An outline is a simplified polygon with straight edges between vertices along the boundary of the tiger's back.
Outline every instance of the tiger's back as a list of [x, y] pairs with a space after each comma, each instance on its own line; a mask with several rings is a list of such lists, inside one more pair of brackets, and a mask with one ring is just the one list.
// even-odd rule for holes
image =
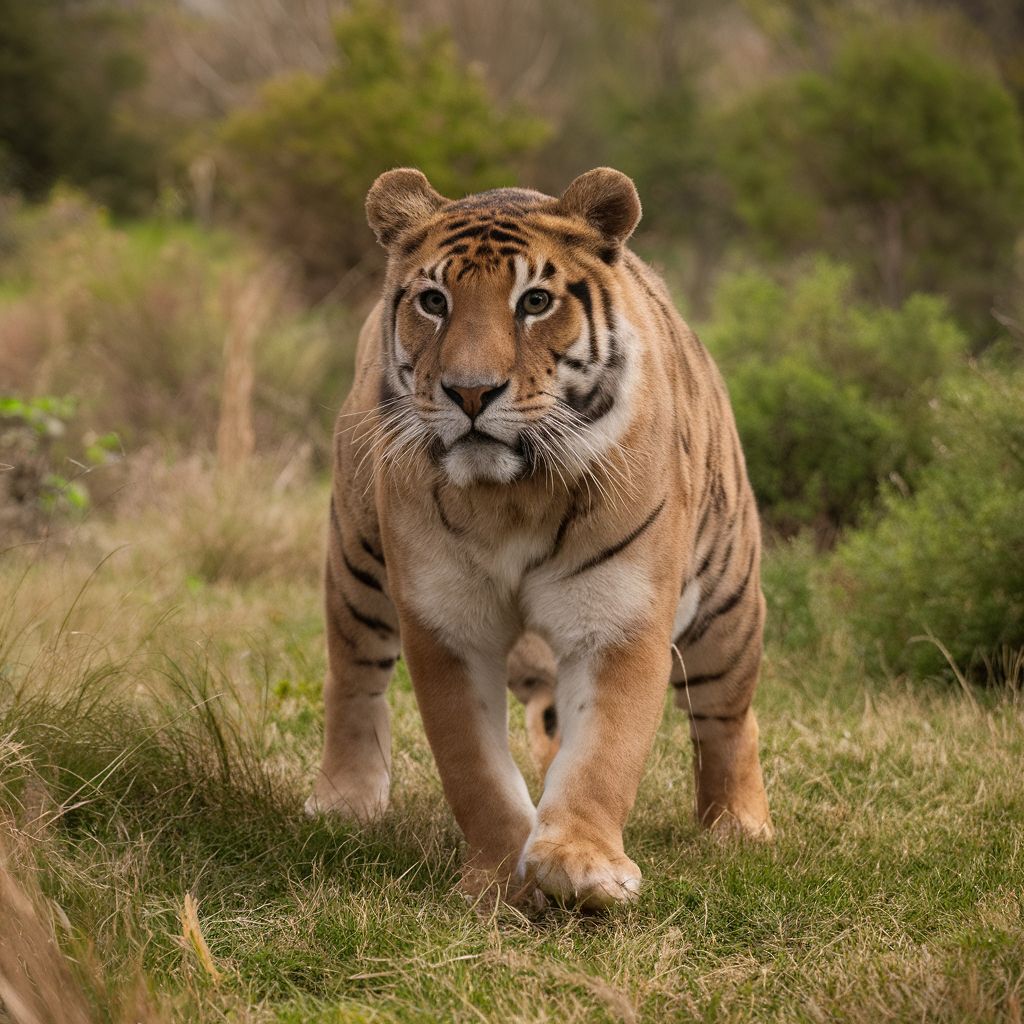
[[[760, 661], [764, 608], [759, 588], [759, 525], [724, 385], [705, 349], [677, 316], [660, 280], [624, 244], [640, 215], [635, 189], [625, 176], [603, 168], [578, 178], [559, 200], [524, 190], [499, 190], [451, 203], [436, 194], [417, 171], [394, 171], [378, 180], [368, 198], [369, 219], [390, 256], [384, 294], [360, 338], [356, 382], [339, 420], [327, 574], [329, 670], [325, 759], [311, 805], [368, 818], [386, 806], [390, 763], [384, 690], [399, 649], [404, 652], [446, 793], [469, 845], [465, 886], [533, 884], [554, 897], [599, 905], [635, 892], [640, 872], [622, 849], [621, 836], [671, 679], [698, 743], [697, 810], [702, 821], [764, 834], [771, 830], [757, 756], [757, 729], [750, 706]], [[507, 749], [504, 658], [525, 628], [542, 636], [558, 658], [550, 766], [536, 810]]]

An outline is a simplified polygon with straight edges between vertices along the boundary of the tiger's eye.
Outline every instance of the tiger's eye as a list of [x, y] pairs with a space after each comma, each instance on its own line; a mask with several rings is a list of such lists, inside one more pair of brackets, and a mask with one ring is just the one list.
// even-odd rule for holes
[[430, 289], [420, 294], [419, 299], [420, 307], [429, 315], [442, 317], [446, 315], [447, 311], [447, 302], [446, 298], [442, 292], [436, 289]]
[[532, 289], [525, 293], [520, 300], [520, 305], [522, 312], [526, 315], [536, 315], [544, 311], [549, 305], [551, 301], [551, 297], [550, 293], [542, 289]]

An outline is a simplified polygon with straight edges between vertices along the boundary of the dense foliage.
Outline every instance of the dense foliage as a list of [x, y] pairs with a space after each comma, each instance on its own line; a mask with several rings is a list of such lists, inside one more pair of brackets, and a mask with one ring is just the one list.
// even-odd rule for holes
[[138, 56], [126, 45], [126, 26], [101, 4], [27, 3], [22, 0], [0, 0], [0, 190], [14, 189], [33, 199], [43, 198], [59, 180], [84, 188], [115, 209], [139, 212], [154, 198], [157, 158], [152, 137], [126, 120], [119, 101], [139, 88], [146, 70]]
[[340, 274], [355, 265], [374, 245], [365, 223], [362, 199], [380, 170], [411, 164], [422, 169], [440, 192], [456, 195], [516, 182], [512, 158], [541, 144], [547, 131], [542, 121], [523, 114], [499, 112], [490, 100], [480, 75], [460, 64], [451, 41], [441, 31], [407, 42], [395, 11], [376, 3], [361, 2], [336, 23], [337, 62], [324, 76], [288, 75], [268, 84], [256, 109], [237, 112], [223, 128], [233, 180], [245, 217], [257, 223], [274, 242], [297, 256], [316, 288], [329, 288]]
[[938, 423], [936, 459], [923, 471], [918, 489], [909, 498], [894, 491], [885, 496], [884, 509], [871, 526], [849, 536], [836, 555], [835, 581], [842, 594], [842, 604], [869, 658], [920, 676], [948, 671], [951, 662], [986, 679], [1012, 677], [1024, 646], [1024, 371], [1007, 372], [990, 369], [948, 386]]
[[726, 376], [749, 470], [766, 522], [787, 534], [808, 525], [826, 539], [838, 528], [852, 522], [873, 499], [881, 482], [895, 472], [909, 478], [930, 455], [931, 401], [941, 377], [960, 363], [967, 341], [952, 321], [943, 300], [916, 294], [895, 310], [856, 301], [851, 269], [821, 259], [791, 281], [783, 284], [757, 271], [725, 278], [715, 300], [711, 320], [702, 334]]
[[724, 133], [723, 168], [734, 185], [738, 212], [758, 240], [775, 253], [822, 247], [855, 264], [864, 285], [894, 305], [916, 290], [940, 291], [974, 319], [987, 313], [998, 285], [1006, 280], [1015, 241], [1024, 224], [1024, 143], [1020, 113], [1010, 93], [993, 77], [941, 54], [906, 30], [879, 29], [854, 34], [841, 48], [828, 71], [799, 74], [757, 94], [734, 113]]

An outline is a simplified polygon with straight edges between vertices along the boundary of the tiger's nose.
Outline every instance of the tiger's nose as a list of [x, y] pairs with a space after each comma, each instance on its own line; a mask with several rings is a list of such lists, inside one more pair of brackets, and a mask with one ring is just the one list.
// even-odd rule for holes
[[509, 384], [509, 380], [497, 385], [490, 383], [477, 386], [450, 386], [442, 381], [442, 388], [448, 398], [461, 408], [472, 420], [492, 402], [505, 392]]

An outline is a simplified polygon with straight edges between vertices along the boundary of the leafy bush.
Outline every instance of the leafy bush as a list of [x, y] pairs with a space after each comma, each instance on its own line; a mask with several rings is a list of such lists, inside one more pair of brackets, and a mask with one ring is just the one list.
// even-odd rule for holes
[[242, 213], [275, 243], [298, 257], [315, 290], [330, 290], [340, 273], [353, 267], [374, 245], [363, 214], [364, 195], [378, 172], [399, 165], [418, 165], [442, 194], [458, 195], [514, 182], [513, 159], [543, 142], [547, 129], [537, 118], [495, 110], [476, 71], [459, 65], [453, 45], [444, 33], [430, 33], [415, 42], [405, 41], [397, 12], [376, 0], [360, 0], [336, 25], [338, 64], [321, 77], [299, 74], [280, 77], [265, 87], [259, 108], [234, 114], [222, 129], [232, 179]]
[[3, 464], [0, 469], [0, 535], [7, 537], [33, 536], [42, 532], [55, 516], [82, 513], [88, 509], [91, 498], [85, 481], [89, 472], [115, 458], [120, 449], [120, 441], [116, 434], [93, 435], [83, 442], [66, 438], [68, 427], [75, 416], [76, 403], [68, 397], [43, 396], [32, 399], [0, 394], [0, 450], [3, 454]]
[[774, 254], [824, 247], [855, 266], [862, 283], [893, 305], [919, 289], [950, 295], [957, 310], [976, 317], [987, 316], [992, 296], [1010, 268], [1014, 242], [1024, 223], [1024, 144], [1020, 114], [1011, 96], [997, 80], [939, 53], [907, 29], [886, 27], [848, 36], [827, 72], [803, 73], [771, 86], [732, 112], [722, 125], [721, 166], [733, 186], [738, 213], [756, 238]]
[[967, 344], [939, 299], [915, 294], [899, 309], [876, 308], [854, 301], [852, 270], [820, 259], [787, 287], [756, 271], [724, 278], [715, 298], [711, 323], [702, 333], [721, 367], [729, 387], [752, 482], [768, 525], [787, 534], [812, 525], [826, 541], [835, 529], [852, 521], [876, 495], [879, 481], [893, 473], [910, 476], [930, 457], [931, 402], [939, 379], [959, 364]]
[[899, 432], [893, 419], [874, 407], [857, 389], [813, 368], [800, 356], [786, 356], [776, 363], [743, 365], [730, 379], [730, 387], [753, 486], [770, 525], [788, 534], [801, 525], [814, 526], [824, 538], [836, 527], [852, 519], [874, 495], [879, 477], [894, 465]]
[[946, 652], [960, 668], [975, 675], [1000, 677], [1003, 667], [1024, 656], [1024, 369], [1008, 373], [982, 372], [948, 389], [938, 425], [939, 443], [934, 461], [922, 471], [917, 492], [908, 498], [890, 490], [884, 500], [884, 512], [873, 524], [850, 535], [836, 553], [832, 576], [837, 594], [867, 656], [920, 676], [949, 671]]

